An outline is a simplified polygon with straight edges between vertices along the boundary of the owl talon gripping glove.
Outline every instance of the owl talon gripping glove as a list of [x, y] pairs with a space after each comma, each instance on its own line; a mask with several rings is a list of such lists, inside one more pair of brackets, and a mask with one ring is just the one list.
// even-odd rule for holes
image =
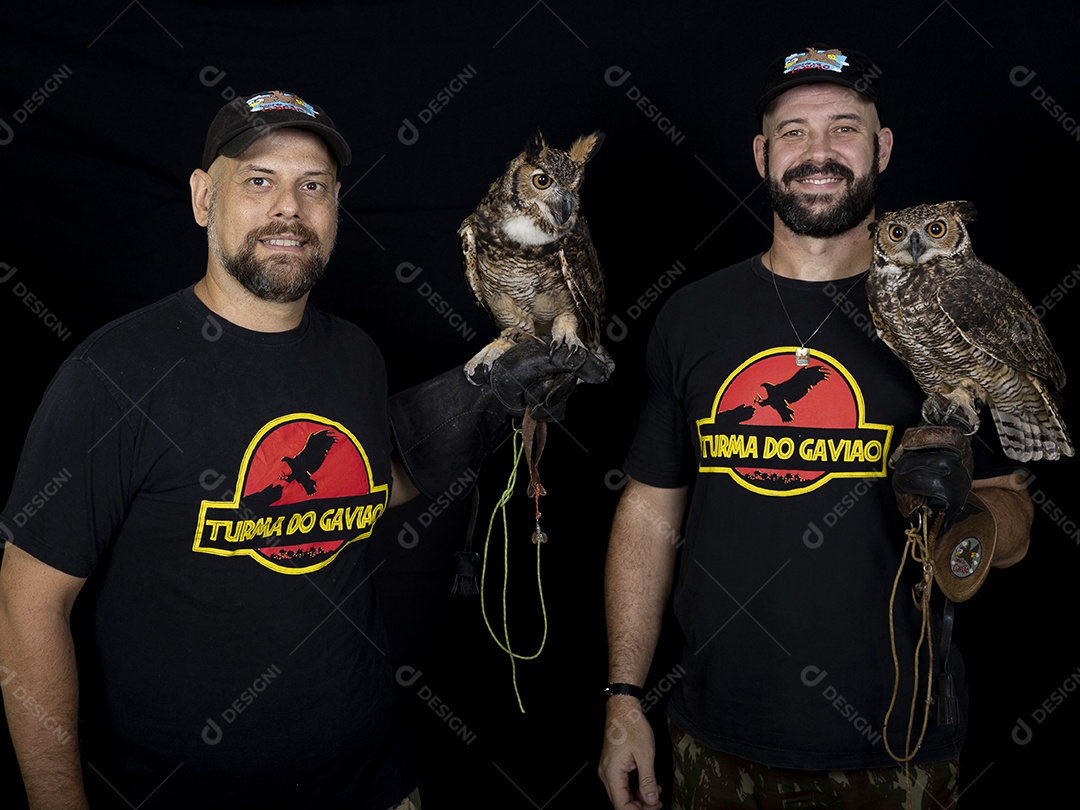
[[940, 514], [947, 523], [963, 508], [971, 488], [973, 465], [970, 437], [955, 427], [924, 424], [906, 430], [901, 439], [900, 447], [889, 461], [894, 470], [892, 484], [901, 512], [909, 518], [924, 501], [931, 511]]
[[592, 352], [572, 352], [564, 345], [550, 353], [548, 343], [529, 338], [518, 342], [495, 360], [484, 380], [479, 372], [470, 380], [460, 366], [389, 398], [392, 439], [407, 473], [419, 492], [429, 499], [441, 498], [453, 502], [465, 497], [469, 492], [459, 484], [469, 470], [475, 474], [489, 450], [511, 430], [512, 419], [523, 417], [527, 406], [532, 406], [532, 417], [543, 422], [559, 421], [564, 417], [568, 398], [580, 382], [597, 383], [607, 380], [607, 368]]

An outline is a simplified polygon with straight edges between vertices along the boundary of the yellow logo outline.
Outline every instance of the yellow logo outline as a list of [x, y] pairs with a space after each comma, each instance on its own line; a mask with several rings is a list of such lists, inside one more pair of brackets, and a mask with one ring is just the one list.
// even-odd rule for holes
[[[811, 349], [809, 355], [823, 361], [838, 371], [847, 382], [854, 395], [857, 413], [857, 429], [883, 431], [885, 435], [881, 457], [881, 469], [870, 472], [863, 470], [828, 472], [804, 486], [785, 490], [769, 489], [755, 485], [736, 472], [734, 466], [703, 466], [700, 448], [698, 458], [698, 472], [703, 473], [726, 473], [741, 486], [758, 494], [785, 497], [803, 494], [815, 490], [834, 478], [868, 478], [885, 477], [887, 473], [887, 461], [891, 444], [894, 426], [875, 423], [865, 421], [865, 402], [860, 388], [846, 367], [830, 355]], [[777, 355], [788, 354], [793, 356], [797, 347], [793, 346], [771, 348], [753, 355], [732, 371], [720, 386], [714, 399], [709, 417], [696, 420], [699, 447], [703, 445], [702, 428], [707, 425], [714, 425], [720, 402], [729, 385], [747, 368], [760, 360]]]
[[[223, 556], [249, 556], [264, 566], [280, 573], [296, 575], [309, 573], [324, 567], [334, 560], [346, 546], [370, 536], [378, 519], [387, 507], [389, 496], [387, 484], [374, 485], [371, 464], [364, 448], [355, 435], [343, 425], [335, 421], [310, 413], [294, 413], [271, 420], [258, 431], [246, 449], [237, 474], [232, 501], [217, 501], [205, 500], [201, 502], [199, 516], [192, 551]], [[376, 514], [362, 533], [343, 541], [335, 551], [325, 558], [313, 564], [301, 567], [284, 566], [267, 558], [257, 548], [243, 548], [229, 549], [208, 547], [201, 544], [206, 524], [207, 511], [211, 509], [238, 509], [250, 467], [252, 457], [266, 435], [284, 423], [309, 421], [335, 428], [348, 438], [359, 454], [363, 462], [369, 484], [369, 496], [382, 496], [382, 502], [375, 505]]]

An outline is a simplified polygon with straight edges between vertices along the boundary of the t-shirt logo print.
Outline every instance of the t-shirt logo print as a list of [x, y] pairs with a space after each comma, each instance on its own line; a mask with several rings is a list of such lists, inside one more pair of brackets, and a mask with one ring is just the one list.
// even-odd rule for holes
[[246, 451], [230, 501], [203, 500], [192, 551], [225, 556], [248, 556], [269, 569], [288, 574], [308, 573], [328, 565], [350, 543], [369, 537], [388, 500], [388, 484], [374, 485], [371, 467], [362, 445], [344, 426], [312, 414], [292, 414], [272, 421], [259, 431]]
[[783, 422], [793, 422], [794, 414], [791, 405], [804, 397], [815, 385], [829, 377], [829, 370], [821, 365], [802, 367], [789, 378], [780, 383], [762, 382], [761, 387], [765, 389], [768, 397], [755, 396], [754, 401], [758, 406], [767, 405], [774, 408]]
[[785, 346], [764, 351], [746, 360], [720, 385], [708, 416], [697, 421], [700, 473], [726, 473], [745, 488], [763, 495], [790, 496], [812, 491], [834, 477], [884, 477], [893, 427], [866, 422], [863, 394], [846, 368], [828, 354], [810, 350], [809, 365], [798, 369], [792, 361], [795, 347]]
[[314, 495], [316, 491], [316, 484], [311, 474], [317, 471], [322, 465], [331, 447], [337, 440], [328, 429], [312, 433], [309, 435], [302, 451], [294, 457], [283, 456], [282, 461], [289, 465], [289, 474], [282, 473], [281, 479], [287, 481], [298, 481], [309, 495]]

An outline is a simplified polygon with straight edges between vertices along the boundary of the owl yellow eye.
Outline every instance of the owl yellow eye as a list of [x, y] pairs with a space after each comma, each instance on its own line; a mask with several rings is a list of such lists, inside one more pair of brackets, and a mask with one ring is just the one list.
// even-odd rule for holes
[[926, 228], [927, 233], [932, 237], [936, 239], [945, 235], [948, 229], [946, 223], [942, 220], [937, 220], [930, 223]]
[[902, 240], [906, 234], [906, 229], [900, 225], [893, 225], [888, 228], [888, 233], [891, 240], [897, 242]]
[[543, 173], [538, 173], [532, 176], [533, 185], [537, 188], [543, 190], [551, 186], [552, 180], [549, 176]]

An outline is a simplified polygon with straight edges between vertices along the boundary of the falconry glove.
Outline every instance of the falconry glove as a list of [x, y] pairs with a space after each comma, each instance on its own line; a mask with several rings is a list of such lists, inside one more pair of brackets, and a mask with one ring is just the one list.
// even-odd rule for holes
[[924, 502], [932, 512], [941, 514], [946, 524], [963, 508], [971, 488], [973, 471], [973, 461], [970, 437], [955, 427], [924, 424], [906, 430], [901, 439], [900, 447], [889, 460], [894, 470], [892, 484], [900, 511], [909, 518]]
[[[955, 426], [924, 423], [906, 430], [897, 449], [888, 461], [893, 468], [892, 484], [900, 512], [916, 523], [923, 521], [923, 546], [913, 546], [914, 539], [910, 533], [904, 557], [911, 551], [912, 556], [923, 561], [923, 580], [916, 585], [913, 594], [923, 611], [924, 631], [929, 627], [930, 619], [927, 609], [929, 597], [930, 571], [948, 598], [951, 594], [944, 570], [937, 566], [939, 551], [945, 547], [948, 530], [939, 536], [940, 531], [965, 509], [971, 489], [973, 470], [973, 457], [969, 434]], [[939, 725], [955, 725], [959, 718], [954, 683], [949, 668], [949, 650], [951, 643], [953, 616], [950, 602], [945, 602], [937, 653], [940, 669], [935, 677], [934, 697]], [[927, 701], [924, 729], [930, 706]], [[933, 513], [932, 517], [924, 514], [924, 507]], [[916, 667], [920, 659], [916, 651]]]
[[[548, 343], [532, 338], [521, 340], [496, 359], [488, 372], [482, 367], [470, 378], [459, 366], [390, 398], [389, 406], [393, 441], [407, 473], [418, 490], [429, 499], [448, 498], [451, 486], [469, 471], [477, 472], [489, 450], [511, 430], [513, 420], [522, 418], [528, 408], [534, 420], [545, 422], [560, 421], [565, 415], [568, 398], [580, 382], [595, 383], [606, 381], [608, 373], [604, 363], [589, 351], [573, 351], [565, 344], [552, 352]], [[456, 486], [451, 502], [464, 498], [468, 491]]]

